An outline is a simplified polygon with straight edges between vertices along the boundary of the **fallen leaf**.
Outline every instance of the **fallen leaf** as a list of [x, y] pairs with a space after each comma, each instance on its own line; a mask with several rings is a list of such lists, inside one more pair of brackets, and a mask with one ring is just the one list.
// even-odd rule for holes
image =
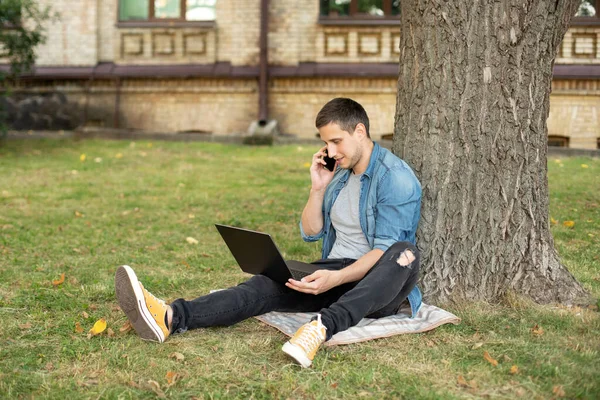
[[121, 153], [117, 153], [115, 156], [115, 158], [119, 159], [123, 157], [123, 154]]
[[125, 324], [118, 330], [122, 333], [128, 332], [132, 329], [132, 325], [131, 325], [130, 321], [126, 321]]
[[558, 397], [564, 397], [565, 395], [565, 393], [563, 389], [562, 385], [555, 385], [553, 388], [552, 392]]
[[539, 326], [536, 324], [535, 326], [531, 328], [532, 335], [533, 334], [537, 336], [541, 336], [545, 333], [544, 332], [543, 328]]
[[64, 283], [65, 279], [65, 273], [62, 273], [59, 279], [51, 281], [54, 286], [57, 286], [63, 283]]
[[311, 166], [311, 163], [307, 162], [303, 164], [303, 167], [308, 168]]
[[550, 220], [551, 224], [555, 225], [559, 222], [557, 220], [551, 217], [550, 216]]
[[76, 218], [79, 218], [84, 216], [83, 214], [76, 210], [74, 213]]
[[483, 343], [481, 342], [477, 343], [475, 343], [472, 347], [473, 351], [475, 349], [477, 349], [483, 346]]
[[185, 359], [184, 355], [178, 352], [174, 352], [169, 355], [169, 358], [173, 358], [177, 360], [178, 361], [183, 361]]
[[510, 369], [510, 374], [514, 375], [518, 373], [519, 371], [519, 369], [517, 365], [513, 365]]
[[107, 324], [105, 318], [101, 318], [100, 320], [96, 321], [96, 322], [89, 332], [92, 336], [95, 336], [101, 333], [107, 328]]
[[164, 393], [161, 389], [159, 383], [153, 380], [148, 380], [147, 382], [152, 390], [156, 393], [159, 398], [163, 398], [165, 397]]
[[114, 331], [110, 328], [108, 328], [107, 331], [107, 335], [110, 337], [114, 337], [115, 335]]
[[584, 168], [589, 168], [589, 165], [585, 164], [581, 164], [581, 167]]
[[79, 322], [76, 322], [75, 325], [75, 332], [79, 333], [83, 333], [84, 331], [84, 330], [81, 326]]
[[187, 237], [186, 240], [189, 244], [191, 244], [195, 245], [199, 243], [195, 238], [191, 237]]
[[80, 157], [80, 161], [83, 162], [86, 160], [86, 154], [81, 154]]
[[462, 375], [459, 375], [457, 378], [457, 384], [460, 386], [465, 387], [469, 387], [469, 385]]
[[87, 312], [83, 311], [82, 314], [83, 318], [88, 319], [89, 317], [89, 316]]
[[332, 383], [330, 386], [331, 388], [336, 389], [338, 387], [338, 383], [336, 382]]
[[91, 304], [88, 306], [90, 310], [97, 310], [98, 308], [99, 307], [95, 304]]
[[102, 158], [98, 157], [97, 157], [93, 160], [97, 163], [101, 163], [102, 162]]
[[190, 219], [194, 219], [195, 217], [195, 215], [193, 214], [189, 214], [188, 217]]
[[48, 362], [45, 366], [45, 369], [48, 371], [52, 371], [54, 368], [54, 366], [52, 362]]
[[563, 224], [563, 226], [570, 228], [573, 228], [575, 226], [575, 222], [573, 221], [564, 221]]
[[21, 324], [20, 323], [19, 328], [22, 329], [30, 329], [32, 326], [32, 324], [28, 322], [29, 323]]
[[179, 379], [180, 377], [180, 375], [175, 372], [171, 371], [168, 371], [166, 374], [167, 383], [167, 387], [173, 386]]
[[496, 366], [498, 365], [498, 361], [492, 358], [488, 352], [486, 350], [483, 355], [484, 359], [494, 366]]

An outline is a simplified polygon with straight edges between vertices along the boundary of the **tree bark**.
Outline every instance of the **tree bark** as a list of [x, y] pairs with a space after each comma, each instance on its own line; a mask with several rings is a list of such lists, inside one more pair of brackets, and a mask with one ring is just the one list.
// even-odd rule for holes
[[508, 292], [526, 295], [538, 302], [586, 302], [588, 296], [581, 286], [559, 261], [549, 228], [547, 165], [547, 124], [553, 65], [558, 47], [579, 4], [579, 0], [496, 0], [424, 0], [402, 2], [401, 53], [393, 151], [413, 167], [423, 186], [422, 216], [416, 240], [422, 252], [422, 286], [428, 301], [441, 302], [464, 300], [497, 301]]

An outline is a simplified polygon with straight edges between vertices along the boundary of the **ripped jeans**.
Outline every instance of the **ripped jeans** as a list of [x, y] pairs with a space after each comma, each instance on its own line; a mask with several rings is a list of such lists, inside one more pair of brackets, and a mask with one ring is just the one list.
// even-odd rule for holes
[[[327, 341], [336, 333], [355, 325], [364, 317], [378, 318], [395, 314], [417, 282], [419, 270], [419, 253], [416, 247], [408, 242], [398, 242], [391, 246], [360, 281], [344, 284], [317, 295], [302, 293], [289, 288], [262, 275], [256, 275], [235, 287], [209, 294], [190, 301], [178, 299], [171, 304], [173, 311], [171, 332], [175, 333], [197, 328], [232, 325], [245, 319], [273, 311], [290, 312], [319, 312], [326, 329]], [[355, 262], [354, 259], [323, 259], [312, 263], [324, 269], [339, 270]], [[407, 258], [400, 255], [414, 254], [415, 259], [411, 263], [406, 262]]]

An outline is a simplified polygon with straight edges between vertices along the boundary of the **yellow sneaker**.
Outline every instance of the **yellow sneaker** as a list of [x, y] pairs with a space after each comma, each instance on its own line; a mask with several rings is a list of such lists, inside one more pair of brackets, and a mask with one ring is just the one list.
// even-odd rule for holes
[[160, 343], [164, 342], [171, 333], [165, 323], [165, 317], [169, 306], [146, 290], [138, 280], [136, 275], [131, 267], [125, 265], [118, 268], [115, 275], [115, 287], [116, 295], [120, 308], [126, 315], [137, 333], [142, 339], [156, 341]]
[[326, 328], [321, 321], [321, 315], [319, 314], [317, 319], [305, 324], [301, 327], [298, 330], [290, 340], [283, 345], [282, 350], [296, 360], [302, 367], [306, 368], [310, 367], [317, 351], [326, 338]]

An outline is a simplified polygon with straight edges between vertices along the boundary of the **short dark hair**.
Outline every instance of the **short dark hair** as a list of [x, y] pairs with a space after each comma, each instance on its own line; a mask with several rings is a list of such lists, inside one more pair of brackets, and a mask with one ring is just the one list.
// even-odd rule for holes
[[324, 105], [317, 115], [315, 124], [318, 129], [331, 123], [335, 123], [343, 130], [352, 134], [359, 123], [361, 123], [365, 126], [367, 137], [370, 138], [369, 129], [369, 119], [365, 110], [358, 102], [348, 98], [335, 98]]

